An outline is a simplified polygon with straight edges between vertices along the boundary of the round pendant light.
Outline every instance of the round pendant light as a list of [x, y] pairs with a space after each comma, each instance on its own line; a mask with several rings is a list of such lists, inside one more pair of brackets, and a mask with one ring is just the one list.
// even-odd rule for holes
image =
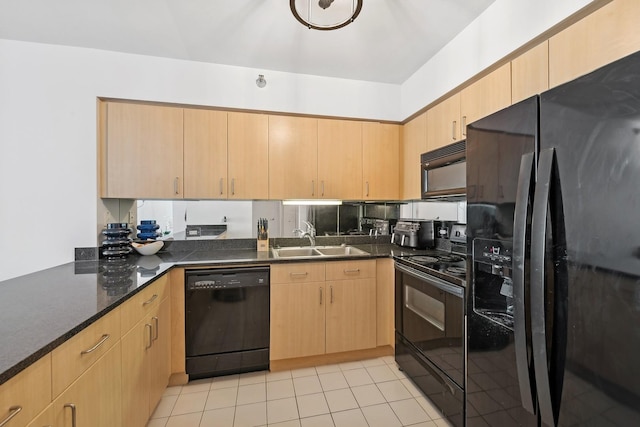
[[362, 8], [363, 0], [290, 0], [290, 6], [292, 13], [297, 20], [309, 29], [324, 30], [332, 30], [341, 28], [354, 21], [359, 14]]

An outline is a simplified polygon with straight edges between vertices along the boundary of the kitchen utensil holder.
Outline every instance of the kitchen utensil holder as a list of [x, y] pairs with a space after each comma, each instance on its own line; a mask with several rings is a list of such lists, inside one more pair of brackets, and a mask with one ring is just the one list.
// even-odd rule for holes
[[261, 252], [268, 251], [269, 249], [269, 243], [268, 232], [264, 232], [266, 233], [261, 233], [261, 234], [257, 240], [257, 251]]

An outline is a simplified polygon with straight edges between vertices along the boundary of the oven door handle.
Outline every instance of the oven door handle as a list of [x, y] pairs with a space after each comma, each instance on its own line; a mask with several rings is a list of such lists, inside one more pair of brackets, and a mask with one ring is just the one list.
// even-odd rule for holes
[[427, 281], [431, 285], [447, 293], [460, 298], [464, 298], [464, 288], [459, 286], [454, 285], [447, 282], [438, 278], [419, 271], [395, 262], [395, 268], [400, 271], [404, 273], [414, 277], [420, 280]]

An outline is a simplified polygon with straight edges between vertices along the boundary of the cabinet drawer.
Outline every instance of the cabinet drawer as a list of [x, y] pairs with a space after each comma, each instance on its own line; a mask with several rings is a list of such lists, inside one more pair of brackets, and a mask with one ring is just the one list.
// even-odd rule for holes
[[346, 261], [330, 262], [326, 263], [326, 280], [343, 280], [363, 278], [376, 278], [376, 260], [355, 260], [353, 261]]
[[121, 335], [123, 335], [128, 331], [141, 319], [155, 308], [163, 300], [169, 295], [169, 276], [165, 274], [121, 306]]
[[52, 393], [54, 399], [108, 350], [120, 340], [120, 308], [118, 307], [60, 346], [53, 350], [52, 355]]
[[[12, 414], [15, 414], [7, 424], [7, 426], [16, 427], [24, 427], [51, 402], [51, 355], [47, 354], [32, 365], [5, 383], [0, 386], [0, 423], [7, 420]], [[9, 409], [21, 407], [20, 411]]]
[[296, 263], [271, 265], [270, 278], [271, 283], [296, 283], [319, 282], [323, 282], [325, 279], [325, 263], [321, 262], [315, 263]]

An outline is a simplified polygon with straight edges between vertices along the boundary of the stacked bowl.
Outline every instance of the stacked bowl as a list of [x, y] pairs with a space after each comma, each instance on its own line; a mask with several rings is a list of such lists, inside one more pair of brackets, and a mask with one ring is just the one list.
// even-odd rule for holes
[[128, 237], [132, 232], [127, 223], [109, 223], [106, 228], [102, 230], [102, 234], [107, 237], [102, 243], [101, 252], [104, 258], [108, 260], [112, 260], [125, 258], [133, 250], [130, 244], [133, 240]]
[[159, 225], [157, 225], [155, 220], [141, 220], [140, 225], [136, 226], [139, 231], [137, 234], [138, 239], [143, 240], [151, 239], [153, 240], [157, 237], [161, 236], [161, 233], [157, 231], [159, 229]]

